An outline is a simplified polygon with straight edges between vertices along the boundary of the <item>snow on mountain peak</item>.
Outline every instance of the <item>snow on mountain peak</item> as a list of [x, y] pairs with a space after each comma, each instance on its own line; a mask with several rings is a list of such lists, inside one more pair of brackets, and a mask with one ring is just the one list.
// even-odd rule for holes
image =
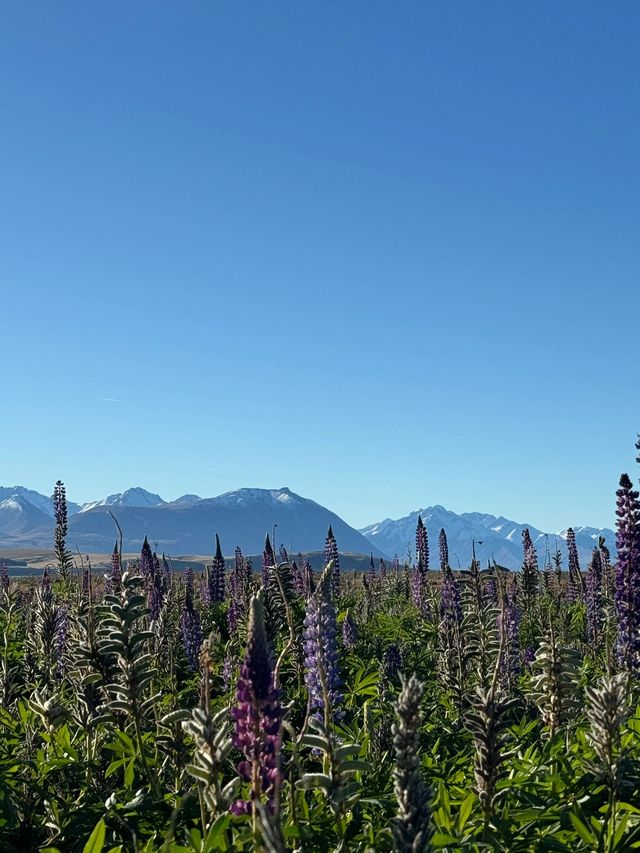
[[83, 504], [80, 510], [82, 512], [86, 512], [95, 508], [105, 506], [153, 507], [164, 505], [165, 501], [158, 495], [150, 492], [140, 487], [133, 487], [123, 492], [110, 495], [104, 499]]

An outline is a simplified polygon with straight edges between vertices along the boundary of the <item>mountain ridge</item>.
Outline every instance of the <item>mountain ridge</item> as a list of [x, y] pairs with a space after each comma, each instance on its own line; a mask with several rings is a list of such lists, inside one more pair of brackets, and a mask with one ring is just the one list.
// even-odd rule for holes
[[[146, 535], [160, 552], [189, 554], [213, 553], [215, 534], [219, 534], [228, 554], [232, 554], [238, 544], [245, 553], [261, 553], [266, 533], [272, 534], [277, 548], [281, 543], [294, 553], [323, 550], [328, 526], [332, 526], [342, 552], [386, 556], [332, 511], [283, 487], [279, 489], [237, 489], [215, 497], [202, 499], [195, 495], [186, 495], [174, 502], [169, 502], [139, 487], [85, 504], [68, 517], [68, 546], [74, 550], [103, 553], [112, 550], [117, 534], [112, 512], [124, 533], [124, 551], [136, 551]], [[7, 496], [6, 525], [0, 524], [0, 547], [47, 547], [53, 540], [53, 518], [28, 502], [24, 496], [16, 494], [13, 498]], [[32, 497], [34, 503], [41, 502], [44, 496]]]
[[[552, 556], [557, 547], [563, 557], [563, 566], [567, 566], [566, 528], [554, 533], [545, 532], [530, 524], [516, 522], [503, 516], [475, 512], [465, 513], [455, 513], [438, 504], [414, 511], [399, 519], [388, 518], [358, 529], [368, 540], [386, 553], [396, 554], [402, 559], [409, 552], [415, 550], [415, 533], [418, 517], [422, 517], [427, 531], [431, 548], [431, 566], [438, 566], [438, 534], [443, 527], [447, 535], [451, 566], [456, 568], [458, 563], [462, 568], [470, 564], [475, 541], [476, 554], [482, 563], [495, 561], [499, 564], [512, 569], [519, 568], [522, 562], [522, 532], [527, 527], [538, 553], [540, 567], [544, 565], [547, 552]], [[598, 544], [598, 537], [603, 536], [613, 558], [615, 554], [615, 534], [612, 529], [574, 526], [579, 557], [583, 565], [587, 565], [593, 547]]]
[[[286, 486], [277, 489], [243, 488], [228, 491], [214, 497], [203, 498], [194, 494], [185, 494], [169, 502], [157, 494], [136, 486], [98, 500], [79, 504], [69, 501], [69, 544], [82, 550], [100, 552], [112, 550], [117, 532], [110, 511], [115, 514], [124, 531], [126, 549], [137, 550], [145, 535], [169, 553], [209, 553], [216, 531], [230, 554], [238, 544], [246, 551], [260, 552], [266, 532], [276, 532], [276, 545], [283, 544], [294, 551], [314, 551], [322, 548], [328, 525], [332, 523], [341, 551], [392, 558], [396, 553], [402, 561], [415, 546], [415, 531], [418, 515], [423, 517], [431, 546], [431, 566], [438, 566], [437, 543], [440, 527], [447, 532], [451, 564], [455, 567], [469, 565], [474, 539], [477, 554], [482, 563], [493, 560], [509, 568], [518, 569], [522, 561], [522, 531], [528, 527], [543, 566], [547, 549], [553, 554], [557, 545], [567, 566], [566, 529], [548, 534], [532, 525], [481, 512], [455, 513], [438, 504], [414, 511], [399, 519], [388, 518], [359, 529], [354, 528], [326, 507], [294, 493]], [[51, 543], [53, 532], [53, 508], [51, 499], [24, 486], [0, 487], [0, 547], [45, 547]], [[580, 560], [585, 565], [600, 535], [615, 556], [615, 535], [612, 529], [574, 525]]]

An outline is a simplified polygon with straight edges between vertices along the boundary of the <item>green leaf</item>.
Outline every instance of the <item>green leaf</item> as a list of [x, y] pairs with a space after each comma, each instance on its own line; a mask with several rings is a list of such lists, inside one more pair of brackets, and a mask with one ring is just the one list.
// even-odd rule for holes
[[597, 839], [589, 829], [575, 813], [571, 812], [569, 815], [571, 821], [576, 831], [585, 843], [590, 846], [597, 845]]
[[458, 828], [463, 829], [466, 824], [471, 813], [476, 799], [476, 794], [470, 793], [460, 806], [460, 810], [458, 816]]
[[320, 787], [328, 791], [332, 788], [332, 780], [327, 775], [320, 773], [306, 773], [299, 781], [300, 787], [309, 788], [316, 788]]
[[94, 828], [90, 836], [83, 849], [83, 853], [101, 853], [104, 845], [106, 832], [106, 826], [103, 819], [100, 819]]
[[227, 850], [227, 841], [225, 836], [225, 832], [231, 821], [231, 817], [227, 812], [218, 816], [210, 828], [205, 841], [205, 850], [218, 850], [222, 851]]

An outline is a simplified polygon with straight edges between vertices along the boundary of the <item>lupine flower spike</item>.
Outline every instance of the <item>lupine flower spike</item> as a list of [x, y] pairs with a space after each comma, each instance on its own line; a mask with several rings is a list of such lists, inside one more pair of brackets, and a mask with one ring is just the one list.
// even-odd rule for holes
[[266, 797], [271, 811], [277, 811], [277, 798], [280, 782], [281, 712], [279, 691], [274, 687], [272, 660], [269, 652], [264, 621], [264, 610], [261, 592], [251, 597], [246, 650], [236, 690], [236, 705], [231, 712], [235, 725], [233, 741], [235, 747], [243, 752], [244, 758], [238, 766], [238, 771], [244, 780], [251, 783], [249, 801], [236, 800], [231, 809], [236, 814], [255, 814], [255, 805]]

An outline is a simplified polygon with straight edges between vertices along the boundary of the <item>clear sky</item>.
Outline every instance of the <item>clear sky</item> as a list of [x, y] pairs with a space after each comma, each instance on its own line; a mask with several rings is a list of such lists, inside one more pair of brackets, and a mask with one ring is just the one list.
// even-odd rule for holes
[[633, 445], [640, 423], [640, 213], [640, 3], [630, 2], [317, 2], [3, 2], [0, 12], [0, 239], [1, 348], [0, 485], [22, 484], [49, 494], [60, 476], [71, 499], [83, 501], [140, 484], [170, 500], [187, 491], [209, 496], [243, 486], [288, 487], [333, 509], [356, 527], [438, 502], [456, 511], [493, 511], [549, 530], [576, 524], [611, 525], [619, 473], [638, 474]]

